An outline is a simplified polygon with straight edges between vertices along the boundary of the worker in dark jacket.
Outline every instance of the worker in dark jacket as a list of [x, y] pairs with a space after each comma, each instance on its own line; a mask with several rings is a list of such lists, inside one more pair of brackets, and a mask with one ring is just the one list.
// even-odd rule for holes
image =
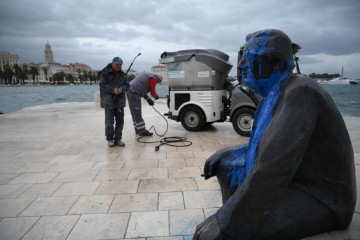
[[[124, 124], [124, 108], [126, 105], [126, 100], [125, 93], [129, 88], [129, 84], [125, 77], [125, 73], [121, 69], [123, 62], [121, 58], [116, 57], [100, 72], [100, 88], [101, 108], [105, 108], [105, 135], [108, 142], [108, 146], [112, 147], [116, 145], [121, 146], [126, 146], [122, 141], [122, 132]], [[114, 125], [114, 119], [115, 121], [115, 128]]]
[[[156, 101], [159, 97], [156, 92], [156, 85], [162, 81], [162, 76], [157, 75], [150, 73], [140, 73], [131, 81], [129, 90], [127, 93], [129, 104], [130, 109], [136, 134], [138, 134], [141, 136], [151, 136], [154, 134], [145, 129], [145, 123], [142, 117], [141, 106], [141, 99], [143, 96], [150, 106], [154, 105], [154, 98]], [[148, 93], [151, 93], [149, 98]]]
[[256, 32], [247, 36], [239, 66], [245, 84], [263, 97], [256, 114], [253, 129], [248, 144], [221, 149], [208, 158], [204, 167], [204, 174], [206, 179], [217, 176], [223, 197], [223, 206], [215, 213], [198, 226], [193, 239], [198, 240], [221, 240], [225, 239], [240, 240], [295, 240], [330, 231], [347, 229], [352, 219], [356, 202], [356, 187], [354, 155], [350, 138], [346, 126], [340, 113], [328, 93], [316, 82], [302, 75], [293, 73], [294, 65], [293, 54], [299, 49], [298, 45], [292, 43], [287, 35], [279, 30], [271, 29]]

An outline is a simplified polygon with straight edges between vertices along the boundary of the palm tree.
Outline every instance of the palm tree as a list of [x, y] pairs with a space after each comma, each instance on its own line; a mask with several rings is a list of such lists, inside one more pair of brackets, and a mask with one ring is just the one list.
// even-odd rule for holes
[[79, 79], [81, 85], [82, 83], [82, 78], [81, 71], [78, 67], [77, 71], [78, 73], [78, 77]]
[[29, 75], [30, 73], [32, 75], [33, 83], [34, 85], [35, 83], [35, 77], [39, 75], [39, 72], [37, 68], [33, 66], [31, 66], [29, 71]]
[[48, 80], [47, 76], [48, 72], [48, 68], [47, 67], [43, 67], [42, 69], [44, 73], [45, 77], [45, 80]]
[[98, 83], [100, 76], [101, 71], [95, 71], [94, 77], [95, 81], [95, 83]]
[[20, 76], [21, 85], [24, 85], [25, 83], [25, 81], [28, 77], [28, 72], [27, 65], [23, 65], [23, 69], [22, 67], [20, 75], [19, 78]]
[[57, 85], [60, 85], [60, 82], [64, 81], [65, 75], [65, 73], [61, 71], [62, 72], [58, 72], [53, 75], [53, 78], [54, 82], [57, 81]]
[[14, 73], [11, 67], [7, 64], [4, 67], [4, 72], [5, 84], [11, 84], [12, 82], [12, 78], [14, 74]]
[[25, 80], [28, 80], [28, 73], [29, 75], [28, 65], [24, 64], [22, 66], [22, 70], [23, 70], [21, 75], [22, 85], [23, 85], [25, 84]]
[[22, 71], [23, 71], [19, 65], [15, 64], [13, 68], [14, 68], [16, 80], [16, 84], [19, 84], [20, 82], [20, 76]]
[[86, 83], [88, 79], [88, 73], [84, 68], [83, 73], [83, 75], [85, 82]]
[[0, 84], [3, 84], [4, 74], [5, 73], [1, 70], [3, 69], [0, 69]]
[[135, 78], [135, 75], [131, 73], [126, 75], [126, 79], [130, 82], [131, 81]]
[[71, 83], [74, 83], [74, 76], [70, 74], [66, 74], [66, 80]]
[[96, 84], [96, 78], [97, 80], [96, 74], [93, 72], [91, 71], [89, 72], [90, 76], [89, 74], [90, 85], [92, 85], [93, 80]]

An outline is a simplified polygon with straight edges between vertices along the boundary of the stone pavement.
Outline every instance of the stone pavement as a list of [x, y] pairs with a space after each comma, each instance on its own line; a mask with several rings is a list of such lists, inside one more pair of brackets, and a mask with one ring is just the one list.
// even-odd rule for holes
[[[169, 119], [169, 129], [165, 137], [174, 136], [186, 137], [193, 144], [188, 147], [161, 146], [159, 151], [154, 150], [156, 143], [139, 143], [133, 129], [129, 111], [126, 107], [123, 137], [126, 147], [108, 148], [104, 135], [104, 112], [92, 103], [71, 103], [40, 106], [11, 113], [0, 115], [0, 239], [52, 239], [126, 239], [161, 240], [191, 240], [196, 226], [222, 206], [219, 186], [215, 178], [206, 181], [200, 176], [204, 162], [213, 152], [221, 148], [245, 143], [249, 140], [236, 134], [230, 123], [216, 123], [200, 132], [188, 132], [178, 123]], [[358, 203], [351, 226], [348, 230], [323, 234], [307, 240], [360, 239], [360, 207]], [[358, 118], [346, 118], [353, 143], [356, 157], [357, 185], [360, 190], [360, 122]], [[148, 128], [153, 124], [160, 135], [166, 130], [166, 122], [151, 107], [144, 105], [144, 117]], [[157, 101], [155, 107], [162, 113], [167, 112], [165, 99]], [[149, 141], [160, 140], [158, 136], [142, 138]]]

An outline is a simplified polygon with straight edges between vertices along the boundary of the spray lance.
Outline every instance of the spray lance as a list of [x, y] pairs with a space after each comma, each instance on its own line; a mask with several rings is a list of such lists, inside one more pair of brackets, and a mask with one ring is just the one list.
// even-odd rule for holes
[[127, 75], [131, 68], [136, 58], [142, 54], [140, 53], [138, 53], [138, 55], [134, 57], [134, 58], [129, 67], [125, 73], [125, 77]]

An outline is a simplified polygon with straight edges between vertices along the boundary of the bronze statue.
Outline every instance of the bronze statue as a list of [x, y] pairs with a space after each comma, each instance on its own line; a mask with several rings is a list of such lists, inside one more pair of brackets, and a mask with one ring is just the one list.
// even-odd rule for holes
[[341, 115], [333, 101], [324, 89], [313, 80], [299, 74], [294, 74], [294, 54], [300, 47], [292, 42], [286, 34], [279, 30], [271, 29], [255, 32], [247, 36], [239, 66], [245, 84], [263, 97], [256, 114], [252, 133], [248, 144], [219, 150], [205, 162], [204, 173], [206, 179], [216, 176], [220, 183], [223, 199], [223, 206], [214, 214], [198, 225], [193, 240], [220, 240], [224, 239], [245, 240], [251, 239], [264, 240], [286, 240], [299, 239], [329, 231], [347, 229], [352, 219], [356, 201], [356, 185], [353, 149], [346, 126]]

